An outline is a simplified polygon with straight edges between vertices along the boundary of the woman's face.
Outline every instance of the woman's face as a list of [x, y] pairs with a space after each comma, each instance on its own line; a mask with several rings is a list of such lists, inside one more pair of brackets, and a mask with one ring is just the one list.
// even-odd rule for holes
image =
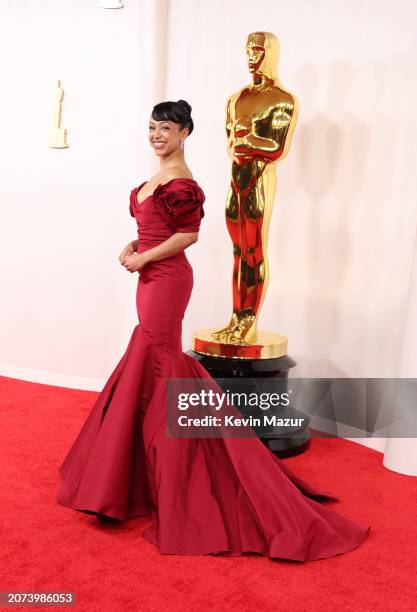
[[149, 123], [149, 141], [155, 152], [159, 156], [166, 155], [181, 147], [181, 142], [186, 136], [188, 132], [188, 128], [184, 128], [180, 131], [180, 124], [168, 120], [156, 121], [151, 116]]

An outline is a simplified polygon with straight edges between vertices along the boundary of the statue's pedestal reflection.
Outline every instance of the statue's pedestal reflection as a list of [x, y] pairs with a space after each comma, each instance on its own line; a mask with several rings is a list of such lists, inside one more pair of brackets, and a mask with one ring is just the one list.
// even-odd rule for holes
[[[297, 364], [290, 356], [286, 355], [278, 357], [257, 359], [253, 358], [232, 358], [203, 354], [190, 349], [187, 353], [201, 363], [224, 391], [243, 393], [259, 393], [258, 379], [279, 379], [279, 386], [280, 392], [287, 391], [288, 371]], [[266, 427], [261, 430], [257, 429], [257, 433], [264, 444], [279, 457], [283, 457], [301, 453], [308, 448], [310, 441], [310, 435], [308, 428], [310, 420], [307, 414], [297, 410], [289, 405], [274, 407], [274, 414], [280, 418], [303, 419], [303, 426], [276, 427], [270, 426]], [[236, 379], [236, 387], [234, 388], [232, 379]]]

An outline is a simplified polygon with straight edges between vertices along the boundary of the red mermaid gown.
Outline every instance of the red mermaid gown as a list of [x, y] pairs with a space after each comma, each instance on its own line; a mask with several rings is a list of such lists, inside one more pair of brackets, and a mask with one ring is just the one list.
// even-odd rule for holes
[[[121, 519], [149, 515], [151, 520], [142, 537], [157, 546], [161, 553], [199, 555], [213, 553], [234, 556], [253, 551], [269, 557], [305, 561], [330, 557], [353, 550], [364, 540], [370, 528], [341, 515], [319, 502], [339, 499], [320, 490], [298, 477], [257, 438], [167, 438], [165, 424], [165, 378], [194, 378], [211, 379], [218, 392], [222, 390], [202, 365], [182, 350], [182, 322], [193, 286], [193, 271], [183, 250], [176, 255], [148, 264], [140, 271], [137, 289], [137, 309], [139, 322], [134, 329], [126, 350], [104, 387], [59, 470], [63, 480], [57, 498], [59, 503], [79, 511]], [[162, 242], [176, 232], [198, 231], [203, 212], [204, 192], [193, 179], [176, 178], [158, 186], [152, 195], [138, 204], [137, 195], [144, 183], [132, 190], [130, 197], [130, 214], [138, 221], [138, 253]]]

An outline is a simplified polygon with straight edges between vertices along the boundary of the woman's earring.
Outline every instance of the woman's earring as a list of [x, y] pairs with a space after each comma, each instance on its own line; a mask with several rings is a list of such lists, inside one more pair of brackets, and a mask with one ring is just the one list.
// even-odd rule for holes
[[184, 140], [181, 140], [181, 148], [183, 151], [184, 147]]

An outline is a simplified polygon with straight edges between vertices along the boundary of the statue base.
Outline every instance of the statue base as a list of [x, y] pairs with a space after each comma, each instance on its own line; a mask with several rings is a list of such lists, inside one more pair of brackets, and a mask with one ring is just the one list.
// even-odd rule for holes
[[49, 130], [48, 141], [48, 147], [53, 148], [69, 148], [66, 140], [67, 134], [67, 130], [63, 128], [53, 128]]
[[285, 356], [287, 352], [287, 338], [279, 333], [264, 331], [258, 331], [256, 335], [256, 340], [251, 342], [228, 342], [215, 339], [210, 335], [218, 328], [208, 328], [195, 331], [192, 338], [192, 350], [202, 355], [240, 360], [264, 360], [280, 358]]
[[[256, 392], [258, 388], [256, 378], [273, 378], [288, 379], [289, 369], [295, 366], [296, 362], [287, 355], [276, 358], [260, 359], [238, 358], [230, 358], [203, 354], [190, 349], [187, 354], [197, 360], [210, 374], [221, 388], [226, 391], [225, 386], [221, 379], [231, 379], [236, 378], [237, 382], [236, 391], [242, 392], [242, 378], [245, 383], [245, 393]], [[310, 419], [308, 415], [289, 406], [276, 408], [276, 414], [281, 418], [303, 418], [305, 425], [301, 427], [285, 427], [285, 438], [282, 428], [272, 426], [262, 432], [259, 438], [270, 450], [280, 458], [295, 455], [305, 451], [310, 443], [310, 434], [308, 428]], [[281, 391], [287, 391], [287, 382], [280, 387]], [[233, 391], [229, 383], [226, 390]]]

